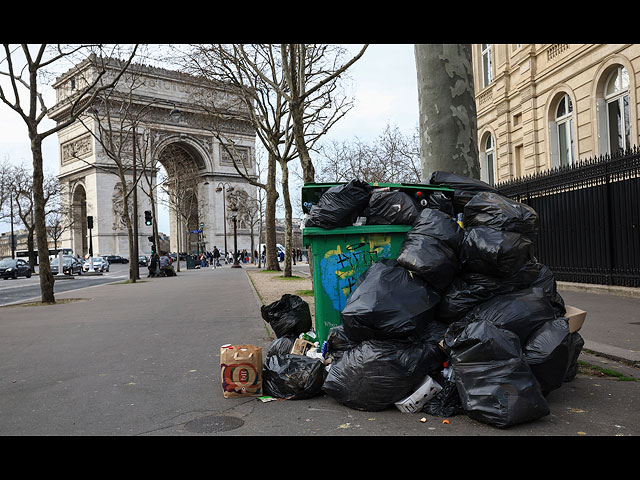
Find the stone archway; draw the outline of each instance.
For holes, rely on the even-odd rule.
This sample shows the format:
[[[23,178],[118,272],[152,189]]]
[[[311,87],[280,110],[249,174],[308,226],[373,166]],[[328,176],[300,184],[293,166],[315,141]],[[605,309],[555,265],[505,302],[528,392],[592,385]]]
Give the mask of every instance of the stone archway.
[[[71,231],[72,241],[72,249],[75,255],[83,257],[88,254],[87,223],[87,197],[85,187],[81,184],[77,184],[73,192],[71,207],[72,227]]]
[[[167,177],[156,180],[163,194],[163,202],[167,202],[170,218],[170,245],[171,251],[190,254],[199,251],[203,236],[199,233],[191,233],[200,229],[200,223],[205,218],[204,211],[206,203],[200,194],[200,185],[205,181],[203,175],[206,170],[203,158],[198,151],[185,141],[176,141],[165,145],[156,155],[157,160],[164,168]]]

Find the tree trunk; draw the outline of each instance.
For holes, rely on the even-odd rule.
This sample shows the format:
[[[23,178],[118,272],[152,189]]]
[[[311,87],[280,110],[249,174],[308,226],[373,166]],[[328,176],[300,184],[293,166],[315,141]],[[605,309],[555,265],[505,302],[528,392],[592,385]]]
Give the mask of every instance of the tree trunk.
[[[276,189],[276,161],[270,152],[269,157],[267,179],[266,202],[265,213],[266,235],[265,243],[266,247],[265,270],[270,270],[281,271],[277,257],[276,240],[275,219],[276,203],[279,195]]]
[[[480,179],[477,138],[477,122],[471,50],[471,44],[416,44],[414,48],[418,85],[420,139],[422,170],[422,180],[427,179],[433,171],[446,171],[472,178]]]
[[[292,259],[291,255],[292,247],[292,209],[289,191],[289,183],[288,161],[282,161],[281,163],[282,177],[281,182],[285,211],[285,242],[284,271],[283,277],[292,277]]]
[[[34,223],[37,242],[37,246],[39,261],[39,275],[41,291],[41,301],[44,303],[55,303],[55,298],[53,290],[54,284],[54,277],[51,272],[49,258],[48,240],[46,232],[45,217],[45,201],[43,188],[44,174],[43,176],[42,139],[38,134],[33,133],[30,128],[31,147],[33,158],[33,195]]]

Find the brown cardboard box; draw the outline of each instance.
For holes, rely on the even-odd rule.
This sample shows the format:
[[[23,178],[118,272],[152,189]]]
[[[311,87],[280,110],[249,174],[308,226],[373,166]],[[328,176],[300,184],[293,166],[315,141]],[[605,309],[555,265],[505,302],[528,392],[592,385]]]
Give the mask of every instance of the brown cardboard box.
[[[565,316],[568,320],[570,333],[573,333],[579,330],[582,326],[585,320],[587,312],[579,309],[575,307],[566,305],[568,306],[565,306],[566,310]]]
[[[225,398],[248,396],[257,396],[262,395],[262,348],[252,345],[232,345],[228,344],[221,346],[220,355],[221,375],[223,394]]]
[[[294,343],[292,347],[291,354],[306,355],[307,351],[316,346],[314,344],[306,340],[300,338],[296,338]]]

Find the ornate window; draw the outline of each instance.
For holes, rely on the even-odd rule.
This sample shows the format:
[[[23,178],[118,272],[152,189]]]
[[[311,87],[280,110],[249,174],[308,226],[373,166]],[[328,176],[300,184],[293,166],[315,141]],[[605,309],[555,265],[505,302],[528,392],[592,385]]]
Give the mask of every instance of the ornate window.
[[[482,70],[482,84],[483,88],[489,85],[492,81],[492,53],[491,44],[481,44]]]
[[[610,75],[605,86],[606,118],[608,145],[608,149],[609,153],[615,153],[620,150],[629,148],[631,145],[631,131],[629,93],[629,76],[627,71],[623,66],[618,66]]]
[[[569,95],[565,94],[560,100],[557,107],[555,115],[555,119],[557,131],[557,142],[556,147],[560,166],[571,165],[574,161],[574,149],[573,126],[573,107]]]
[[[495,179],[495,147],[493,138],[491,134],[488,134],[482,145],[483,149],[481,153],[481,180],[491,185],[494,185]]]

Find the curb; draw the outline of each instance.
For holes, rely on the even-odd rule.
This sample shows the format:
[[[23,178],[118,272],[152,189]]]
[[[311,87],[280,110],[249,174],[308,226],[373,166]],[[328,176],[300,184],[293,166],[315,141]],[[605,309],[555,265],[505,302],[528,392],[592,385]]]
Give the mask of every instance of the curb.
[[[562,290],[584,292],[598,293],[637,298],[640,298],[640,288],[591,284],[557,281],[558,289]]]

